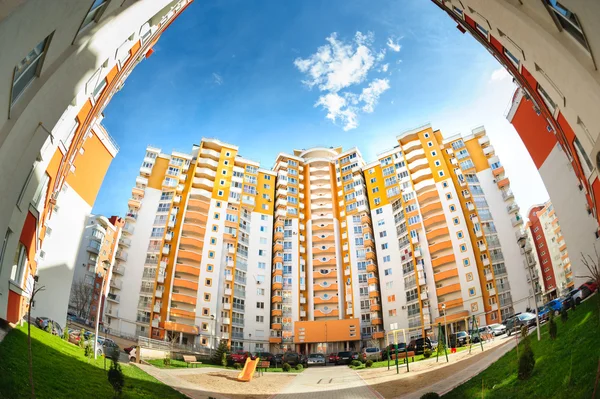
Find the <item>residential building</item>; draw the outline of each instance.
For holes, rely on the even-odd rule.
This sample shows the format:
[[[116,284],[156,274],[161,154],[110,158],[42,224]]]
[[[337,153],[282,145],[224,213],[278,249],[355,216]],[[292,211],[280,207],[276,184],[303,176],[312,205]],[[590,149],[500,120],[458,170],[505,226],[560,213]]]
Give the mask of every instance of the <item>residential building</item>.
[[[166,27],[184,10],[191,0],[170,1],[166,0],[118,1],[98,0],[66,0],[58,3],[41,0],[3,2],[0,8],[0,73],[4,78],[0,80],[0,128],[0,209],[0,318],[15,322],[25,314],[31,289],[42,256],[51,251],[44,243],[49,225],[58,237],[58,231],[68,231],[68,236],[80,237],[84,227],[84,207],[93,205],[93,199],[106,170],[106,146],[99,144],[102,128],[98,128],[104,108],[140,60],[150,55],[153,47]],[[57,223],[64,218],[56,215],[70,211],[69,200],[78,197],[69,194],[72,189],[86,202],[76,209],[80,224],[72,230]],[[64,262],[66,266],[48,268],[48,273],[57,272],[71,282],[73,270],[69,270],[80,242],[61,245],[70,245],[67,252],[70,259],[57,257],[46,262]],[[39,274],[50,284],[46,288],[47,295],[51,295],[50,285],[64,280]],[[80,167],[80,163],[86,164],[93,160],[99,161],[97,170]],[[64,290],[61,300],[66,308],[69,290]]]
[[[360,152],[355,148],[345,151],[340,148],[315,148],[296,150],[291,154],[279,153],[273,169],[277,174],[275,210],[272,285],[271,351],[291,350],[307,353],[319,351],[325,353],[348,349],[358,350],[362,347],[382,344],[384,338],[378,273],[369,208],[361,168],[364,164]]]
[[[549,201],[543,204],[532,207],[529,212],[529,228],[532,238],[533,247],[539,264],[544,296],[544,302],[560,296],[566,291],[574,287],[574,279],[569,256],[564,238],[561,232],[561,225],[551,202]]]
[[[378,155],[378,160],[363,167],[373,226],[379,270],[384,323],[386,330],[405,329],[409,337],[423,336],[445,322],[453,332],[468,329],[474,317],[480,325],[499,322],[515,312],[526,309],[527,292],[523,262],[515,236],[515,230],[522,222],[504,171],[482,127],[475,129],[470,136],[443,139],[440,132],[427,125],[398,135],[398,145]]]
[[[194,146],[190,154],[181,153],[163,154],[160,149],[148,147],[129,204],[124,233],[131,241],[130,247],[117,254],[117,266],[123,273],[125,289],[118,293],[112,286],[107,300],[111,304],[107,314],[111,330],[118,330],[123,335],[143,335],[180,343],[213,347],[225,339],[233,349],[264,350],[269,346],[270,289],[269,284],[273,230],[273,202],[275,186],[275,172],[259,168],[259,164],[241,157],[237,147],[214,139],[203,139],[199,146]]]
[[[514,78],[519,87],[515,96],[508,118],[518,131],[541,174],[557,214],[561,219],[563,236],[573,253],[593,254],[598,232],[598,221],[600,217],[600,181],[598,177],[598,164],[600,117],[596,107],[600,102],[600,75],[597,58],[600,53],[600,28],[597,22],[600,18],[600,3],[583,0],[499,1],[476,0],[431,0],[456,21],[461,32],[468,32],[494,56]],[[572,260],[574,275],[584,275],[586,269],[579,256]],[[585,281],[580,279],[575,284]]]

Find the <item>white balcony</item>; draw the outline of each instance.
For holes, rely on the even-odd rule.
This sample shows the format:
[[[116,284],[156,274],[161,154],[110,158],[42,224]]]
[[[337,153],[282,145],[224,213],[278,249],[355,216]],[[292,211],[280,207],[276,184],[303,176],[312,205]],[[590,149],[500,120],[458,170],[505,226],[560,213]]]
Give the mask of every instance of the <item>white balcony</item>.
[[[202,148],[200,151],[200,155],[214,158],[219,159],[220,157],[220,153],[216,151],[206,148]]]
[[[422,255],[421,250],[418,248],[414,250],[414,256],[417,257],[421,257]]]
[[[184,185],[182,184],[178,184],[180,185],[177,185],[176,191],[179,193],[181,193],[184,189]]]
[[[209,176],[213,178],[213,180],[216,176],[216,172],[214,170],[204,167],[198,167],[195,172],[195,175],[198,176]]]
[[[410,152],[410,153],[405,154],[405,157],[408,162],[410,162],[417,157],[421,156],[424,157],[425,155],[425,153],[423,149],[421,148]]]
[[[306,311],[302,310],[301,312],[300,310],[300,317],[306,317]]]
[[[231,304],[229,303],[224,303],[223,305],[223,309],[226,310],[231,310]]]
[[[125,237],[121,237],[119,241],[119,245],[123,246],[124,247],[130,247],[131,243],[131,239]]]
[[[417,192],[421,190],[426,187],[435,185],[435,183],[433,179],[427,179],[423,181],[416,184],[415,185],[414,187]]]
[[[348,268],[347,267],[344,271],[344,275],[346,276],[350,276],[350,269]]]
[[[228,317],[222,319],[222,324],[225,325],[230,325],[231,323],[231,319]]]
[[[170,251],[170,245],[164,245],[162,249],[162,254],[165,255],[169,255]]]
[[[142,166],[141,168],[140,166],[140,174],[147,176],[149,176],[151,173],[152,169],[147,167]]]
[[[160,312],[160,306],[159,304],[155,304],[153,308],[153,312],[158,313]]]
[[[123,282],[121,280],[111,279],[110,286],[117,289],[122,289]]]
[[[178,195],[176,195],[175,197],[174,195],[173,202],[176,206],[177,205],[181,202],[182,196]]]
[[[155,297],[158,298],[162,298],[163,294],[163,290],[161,290],[157,289],[155,292]]]
[[[214,168],[217,168],[218,166],[218,162],[213,160],[209,158],[206,158],[200,157],[197,162],[198,166],[210,166]]]
[[[148,179],[146,177],[138,176],[136,179],[136,184],[146,187],[145,186],[149,185],[148,184]]]
[[[513,203],[507,206],[507,212],[509,213],[518,212],[520,209],[519,205],[515,203]]]
[[[152,327],[157,328],[158,328],[159,324],[159,320],[157,319],[153,319],[152,322]]]
[[[498,309],[498,304],[496,303],[492,305],[491,306],[491,310],[493,311],[497,311]]]
[[[172,240],[173,236],[173,232],[168,232],[165,236],[165,241],[170,242]]]
[[[479,223],[479,219],[478,216],[473,216],[471,219],[471,221],[475,224]]]
[[[429,166],[428,160],[425,157],[424,159],[420,159],[416,160],[411,163],[409,163],[408,167],[411,171],[418,167],[423,166]]]
[[[482,147],[487,145],[491,142],[490,141],[488,136],[483,136],[478,139],[479,143]]]
[[[467,209],[470,211],[474,211],[475,209],[475,205],[473,203],[469,202],[466,205]]]
[[[480,251],[485,251],[487,248],[485,244],[479,244],[478,247]]]
[[[491,145],[490,145],[483,149],[484,154],[487,156],[495,155],[494,154],[494,147]]]
[[[351,315],[353,314],[353,309],[351,308],[347,308],[346,310],[346,314]]]
[[[165,275],[160,273],[159,273],[157,277],[157,282],[161,284],[163,284],[165,280]]]
[[[482,231],[480,230],[476,230],[475,233],[476,237],[477,237],[481,238],[483,235]]]
[[[306,297],[300,297],[300,302],[301,304],[305,304],[306,302]]]
[[[229,274],[228,273],[225,277],[226,281],[233,281],[233,275]]]
[[[482,259],[482,263],[484,266],[488,266],[490,263],[490,262],[489,258],[484,258],[486,259]]]
[[[229,296],[233,295],[232,294],[232,290],[230,288],[226,288],[224,291],[224,295]]]
[[[423,300],[427,300],[428,298],[427,291],[421,291],[420,299]]]
[[[486,281],[492,281],[494,277],[492,273],[486,273],[485,276],[486,277]]]
[[[511,218],[511,222],[513,227],[515,227],[523,224],[523,220],[521,216],[517,214],[515,217]]]
[[[415,236],[411,236],[411,240],[413,244],[418,244],[419,242],[419,236],[417,233]]]
[[[402,149],[405,153],[411,150],[412,149],[421,148],[421,144],[420,140],[414,140],[402,146]]]

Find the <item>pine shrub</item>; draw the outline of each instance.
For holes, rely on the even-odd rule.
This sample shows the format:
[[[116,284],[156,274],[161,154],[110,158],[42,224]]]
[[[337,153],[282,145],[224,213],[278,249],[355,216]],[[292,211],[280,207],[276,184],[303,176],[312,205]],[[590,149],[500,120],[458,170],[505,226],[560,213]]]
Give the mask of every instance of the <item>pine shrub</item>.
[[[297,364],[295,368],[296,370],[301,371],[303,370],[303,365],[301,364]]]
[[[369,368],[372,367],[373,363],[374,362],[370,359],[366,361],[365,366]]]
[[[108,373],[108,382],[112,385],[114,392],[114,397],[116,398],[121,396],[122,390],[125,384],[124,377],[121,367],[118,361],[119,354],[115,352],[111,358],[112,361]]]
[[[285,372],[289,372],[291,370],[291,366],[287,363],[284,363],[282,366],[282,370]]]
[[[521,380],[526,380],[530,378],[533,372],[535,364],[535,360],[533,351],[528,344],[523,346],[523,349],[520,354],[518,366],[518,378]]]
[[[226,341],[221,341],[218,346],[215,352],[212,356],[210,360],[211,360],[211,364],[218,365],[223,365],[223,357],[224,353],[226,358],[228,350],[229,349]]]
[[[362,364],[362,362],[358,360],[352,360],[351,362],[351,366],[356,367],[360,367]]]
[[[84,347],[85,339],[84,334],[84,330],[82,329],[79,336],[80,337],[79,341],[79,345],[82,349]]]
[[[549,314],[548,328],[549,334],[551,339],[554,340],[557,338],[557,325],[555,320],[554,319],[554,313],[552,310]]]
[[[563,323],[567,322],[568,318],[568,314],[567,310],[563,307],[560,314],[561,319]]]

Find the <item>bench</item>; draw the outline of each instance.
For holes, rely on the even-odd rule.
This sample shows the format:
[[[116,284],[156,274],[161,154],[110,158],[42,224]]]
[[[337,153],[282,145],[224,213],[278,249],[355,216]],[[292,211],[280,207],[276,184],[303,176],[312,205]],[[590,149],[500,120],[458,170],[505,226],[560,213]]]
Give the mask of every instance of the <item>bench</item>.
[[[404,359],[407,357],[413,357],[415,356],[415,352],[414,351],[410,351],[408,352],[400,352],[396,355],[397,354],[391,354],[390,358],[394,360],[395,360],[397,355],[398,359]]]
[[[259,376],[265,373],[263,372],[266,371],[270,366],[270,361],[259,361],[256,368]]]
[[[187,367],[189,367],[191,365],[195,365],[202,364],[202,362],[198,362],[195,356],[184,355],[183,358],[184,362],[185,362]]]

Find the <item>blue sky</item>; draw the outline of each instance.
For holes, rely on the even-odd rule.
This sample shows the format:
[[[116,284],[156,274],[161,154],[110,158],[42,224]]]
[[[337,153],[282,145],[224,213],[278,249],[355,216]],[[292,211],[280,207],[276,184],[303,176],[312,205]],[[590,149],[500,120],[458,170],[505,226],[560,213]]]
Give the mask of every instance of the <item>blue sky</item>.
[[[358,147],[367,161],[373,160],[377,152],[394,147],[396,134],[429,122],[448,136],[484,124],[501,160],[505,165],[522,212],[548,197],[532,162],[514,130],[503,117],[514,88],[511,80],[489,53],[470,36],[459,32],[450,18],[429,0],[388,0],[372,2],[345,0],[282,2],[274,1],[254,2],[231,0],[196,0],[164,33],[150,58],[140,63],[106,109],[104,124],[120,146],[120,152],[111,165],[94,207],[94,212],[107,215],[124,214],[147,145],[159,147],[165,152],[175,150],[187,152],[203,137],[212,137],[238,145],[243,156],[260,162],[263,167],[271,167],[278,153],[319,145],[328,146]]]

